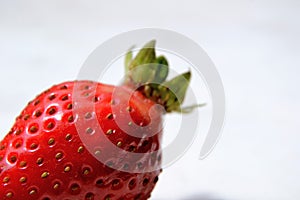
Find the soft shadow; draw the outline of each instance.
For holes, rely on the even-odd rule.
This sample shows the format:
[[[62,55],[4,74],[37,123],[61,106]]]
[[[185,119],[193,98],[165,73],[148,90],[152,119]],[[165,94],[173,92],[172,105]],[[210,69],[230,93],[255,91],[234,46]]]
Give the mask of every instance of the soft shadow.
[[[206,193],[202,194],[196,194],[192,195],[182,198],[179,199],[181,200],[228,200],[226,199],[225,199],[216,195],[211,194],[207,194]]]

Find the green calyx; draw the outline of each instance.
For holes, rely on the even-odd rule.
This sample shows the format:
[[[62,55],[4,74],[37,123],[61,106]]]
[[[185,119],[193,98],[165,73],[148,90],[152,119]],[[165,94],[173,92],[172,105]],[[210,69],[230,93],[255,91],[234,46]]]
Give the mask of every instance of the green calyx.
[[[167,77],[169,72],[169,68],[167,60],[164,56],[156,56],[155,47],[155,40],[152,40],[145,45],[138,53],[133,59],[133,55],[132,48],[127,52],[125,59],[125,73],[126,71],[125,85],[130,87],[135,88],[145,95],[148,98],[163,106],[167,112],[190,112],[193,108],[199,106],[192,106],[187,109],[183,109],[181,106],[183,102],[190,82],[191,76],[191,72],[189,71],[185,73],[179,75],[167,81]]]

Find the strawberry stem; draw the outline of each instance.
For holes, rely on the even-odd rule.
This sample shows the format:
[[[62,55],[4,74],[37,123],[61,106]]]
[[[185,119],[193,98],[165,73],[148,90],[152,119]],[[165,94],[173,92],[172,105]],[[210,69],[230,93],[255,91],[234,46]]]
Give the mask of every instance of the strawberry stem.
[[[145,45],[137,54],[133,60],[133,53],[132,51],[133,47],[129,49],[125,57],[125,66],[126,78],[124,84],[132,88],[136,88],[148,98],[163,106],[167,112],[189,112],[199,105],[196,105],[191,106],[187,109],[182,109],[181,107],[189,85],[191,76],[191,72],[189,71],[185,73],[179,75],[170,80],[166,80],[168,75],[169,69],[168,62],[166,58],[161,55],[157,57],[155,50],[155,40],[152,40]]]

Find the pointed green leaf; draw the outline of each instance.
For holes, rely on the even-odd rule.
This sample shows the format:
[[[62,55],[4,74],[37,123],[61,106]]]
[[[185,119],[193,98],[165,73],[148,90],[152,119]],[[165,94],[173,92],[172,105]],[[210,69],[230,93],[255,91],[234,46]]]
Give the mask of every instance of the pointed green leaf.
[[[169,81],[168,81],[162,84],[174,93],[176,99],[178,99],[175,101],[179,101],[180,105],[183,102],[187,89],[189,85],[191,76],[191,72],[190,71],[183,74],[177,76]]]
[[[132,61],[129,68],[131,70],[136,67],[140,65],[152,63],[154,62],[156,57],[155,52],[155,48],[154,50],[155,44],[155,40],[151,40],[153,41],[148,42],[139,52],[136,57]]]
[[[125,64],[125,74],[127,74],[129,70],[130,62],[131,64],[133,55],[132,50],[134,47],[133,45],[131,48],[130,47],[125,56],[124,66]]]
[[[153,80],[152,81],[156,83],[161,83],[165,81],[168,75],[169,69],[167,59],[163,56],[159,56],[158,58],[157,56],[155,63],[157,63],[156,66],[158,66],[154,69],[155,71],[155,76]]]

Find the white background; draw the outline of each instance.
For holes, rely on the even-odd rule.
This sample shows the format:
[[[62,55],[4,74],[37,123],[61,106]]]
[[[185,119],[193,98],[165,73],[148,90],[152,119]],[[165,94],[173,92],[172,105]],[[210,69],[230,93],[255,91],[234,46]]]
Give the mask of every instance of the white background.
[[[43,90],[56,83],[75,79],[82,64],[91,51],[106,40],[119,33],[138,28],[151,27],[171,29],[189,37],[202,46],[214,62],[223,80],[227,98],[227,117],[222,137],[212,154],[203,161],[198,160],[202,140],[198,138],[183,158],[169,168],[165,169],[151,199],[199,200],[210,199],[230,200],[235,199],[300,199],[300,138],[299,131],[300,95],[299,91],[300,14],[300,0],[238,0],[184,1],[166,0],[140,1],[136,0],[126,1],[82,1],[76,0],[64,1],[56,0],[42,1],[0,0],[0,126],[1,136],[5,135],[13,123],[14,119],[29,100]]]

